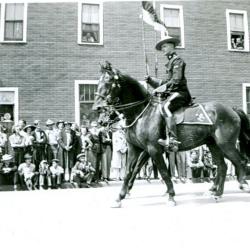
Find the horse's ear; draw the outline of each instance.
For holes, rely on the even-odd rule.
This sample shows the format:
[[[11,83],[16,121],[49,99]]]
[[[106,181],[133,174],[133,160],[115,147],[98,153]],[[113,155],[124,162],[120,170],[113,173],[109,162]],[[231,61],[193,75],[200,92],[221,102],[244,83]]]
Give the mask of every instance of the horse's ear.
[[[106,63],[105,68],[106,69],[112,71],[112,66],[110,62],[109,61],[105,61],[105,65]]]

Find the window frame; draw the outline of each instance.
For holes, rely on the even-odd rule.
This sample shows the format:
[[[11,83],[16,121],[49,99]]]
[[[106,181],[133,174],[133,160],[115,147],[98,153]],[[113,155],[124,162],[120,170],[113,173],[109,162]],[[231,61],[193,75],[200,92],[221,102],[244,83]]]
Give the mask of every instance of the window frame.
[[[80,103],[79,99],[80,95],[80,85],[88,84],[90,85],[92,84],[97,86],[99,80],[75,80],[75,92],[74,90],[75,96],[75,122],[78,124],[80,124]],[[93,102],[87,101],[85,102],[87,103],[91,103]]]
[[[250,83],[243,83],[242,86],[242,100],[243,104],[242,102],[243,111],[248,115],[247,110],[247,88],[249,88],[250,90]]]
[[[17,124],[19,119],[19,94],[18,87],[0,87],[0,92],[14,92],[14,123]]]
[[[89,45],[96,46],[103,45],[103,2],[95,0],[91,1],[90,0],[86,1],[82,1],[78,2],[78,32],[77,41],[79,45]],[[98,4],[99,6],[99,17],[100,23],[99,21],[100,29],[100,39],[99,43],[94,43],[82,42],[82,5],[84,4]]]
[[[170,9],[178,9],[179,11],[180,25],[181,41],[181,46],[176,46],[176,48],[185,48],[185,44],[184,27],[184,21],[183,10],[183,6],[181,5],[164,4],[161,4],[160,7],[160,17],[164,22],[164,10],[165,8]],[[163,31],[161,33],[161,39],[164,39],[165,35]]]
[[[26,2],[4,2],[6,3],[2,3],[1,8],[1,12],[0,29],[0,43],[26,43],[27,41],[27,17],[28,3]],[[5,37],[5,22],[6,4],[24,4],[23,24],[23,39],[21,40],[5,40],[4,35]]]
[[[226,17],[227,33],[227,37],[228,51],[239,52],[249,52],[249,37],[248,24],[248,20],[247,11],[245,10],[240,10],[226,9]],[[244,50],[234,49],[231,48],[231,35],[230,18],[230,14],[243,14],[243,19],[245,36],[244,41]]]

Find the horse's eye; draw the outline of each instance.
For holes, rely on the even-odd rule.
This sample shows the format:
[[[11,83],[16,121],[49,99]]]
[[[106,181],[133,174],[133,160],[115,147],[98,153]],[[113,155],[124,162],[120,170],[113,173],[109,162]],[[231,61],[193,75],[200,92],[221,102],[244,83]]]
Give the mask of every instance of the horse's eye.
[[[114,75],[114,79],[117,80],[119,79],[118,75]]]
[[[112,88],[115,88],[116,86],[116,84],[114,82],[112,85]]]

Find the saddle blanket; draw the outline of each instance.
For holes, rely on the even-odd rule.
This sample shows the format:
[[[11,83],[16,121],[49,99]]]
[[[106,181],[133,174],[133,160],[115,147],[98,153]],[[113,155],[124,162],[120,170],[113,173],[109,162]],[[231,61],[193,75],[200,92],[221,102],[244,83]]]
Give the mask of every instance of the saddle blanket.
[[[173,113],[175,120],[176,124],[180,124],[203,125],[213,125],[213,123],[202,105],[200,104],[195,104],[192,106],[188,107],[184,107],[179,109]],[[161,105],[162,111],[164,108],[164,103],[165,105],[164,101]]]

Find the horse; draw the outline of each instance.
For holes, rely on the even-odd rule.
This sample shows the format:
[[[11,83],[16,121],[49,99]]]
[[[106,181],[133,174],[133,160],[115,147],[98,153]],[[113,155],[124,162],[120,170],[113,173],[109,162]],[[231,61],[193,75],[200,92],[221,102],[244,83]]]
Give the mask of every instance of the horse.
[[[128,191],[128,184],[132,187],[136,172],[147,158],[151,157],[153,162],[157,167],[167,187],[168,199],[169,206],[176,206],[174,187],[169,174],[163,157],[164,149],[157,141],[165,136],[165,123],[160,110],[158,98],[151,96],[144,86],[135,79],[126,74],[123,74],[109,64],[101,66],[101,75],[99,79],[97,91],[92,109],[96,110],[107,107],[112,107],[122,112],[126,119],[126,139],[128,143],[128,151],[127,172],[123,182],[121,190],[112,207],[121,207],[122,201],[125,197]],[[177,124],[177,136],[180,143],[179,151],[183,151],[190,150],[204,144],[207,145],[217,166],[217,174],[213,185],[210,189],[214,198],[217,199],[223,195],[227,168],[224,158],[229,159],[235,166],[237,175],[237,179],[242,189],[249,190],[245,172],[246,162],[245,158],[236,147],[237,140],[240,139],[241,146],[249,157],[250,153],[247,149],[250,136],[250,123],[244,112],[240,112],[218,102],[209,102],[201,104],[206,111],[213,125],[203,125]]]

